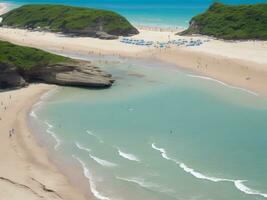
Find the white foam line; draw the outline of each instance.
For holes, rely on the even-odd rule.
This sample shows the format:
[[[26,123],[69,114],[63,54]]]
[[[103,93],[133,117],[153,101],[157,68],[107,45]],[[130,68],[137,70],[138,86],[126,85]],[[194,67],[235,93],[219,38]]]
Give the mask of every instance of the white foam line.
[[[61,144],[61,141],[60,140],[53,131],[52,131],[48,129],[46,130],[48,134],[49,133],[55,140],[56,142],[56,146],[55,144],[54,148],[56,151]]]
[[[35,103],[31,108],[30,116],[37,119],[38,117],[36,113],[37,110],[40,109],[41,106],[43,102],[42,101],[38,101],[40,102]]]
[[[48,127],[46,131],[48,133],[55,139],[56,143],[56,146],[55,144],[54,148],[56,151],[61,144],[61,141],[57,136],[51,129],[53,129],[53,125],[52,125],[46,121],[45,122],[45,123]]]
[[[45,121],[45,124],[49,127],[47,128],[51,128],[49,129],[53,128],[53,124],[52,126],[49,122]]]
[[[141,162],[140,161],[140,159],[136,156],[132,154],[126,153],[122,151],[121,151],[119,147],[116,147],[116,149],[117,149],[120,156],[131,161]]]
[[[116,175],[116,179],[128,182],[134,183],[141,187],[146,188],[159,188],[160,186],[154,183],[148,182],[147,182],[142,178],[124,178],[117,176]]]
[[[90,131],[88,129],[86,132],[90,135],[96,138],[99,142],[100,143],[104,143],[104,141],[99,137]]]
[[[92,193],[97,199],[104,200],[112,200],[109,197],[105,196],[99,192],[97,190],[95,183],[93,179],[93,177],[88,168],[87,168],[85,163],[78,157],[74,155],[71,156],[78,161],[82,166],[84,175],[89,181],[90,187],[90,189]]]
[[[174,193],[174,190],[169,188],[162,187],[162,186],[152,182],[147,182],[145,179],[137,177],[129,178],[125,178],[117,176],[116,175],[116,179],[123,181],[130,182],[128,183],[133,183],[139,186],[140,187],[145,188],[154,192],[158,192],[163,193],[170,195],[170,193]]]
[[[230,182],[234,183],[235,187],[242,192],[247,194],[254,195],[258,195],[267,198],[267,194],[266,193],[262,193],[256,190],[254,190],[248,187],[243,184],[246,180],[237,180],[221,178],[216,177],[212,177],[208,176],[196,171],[192,168],[189,167],[185,164],[179,161],[168,156],[165,149],[157,147],[155,143],[152,143],[152,148],[160,152],[163,158],[170,161],[174,162],[176,164],[182,169],[186,172],[190,174],[196,178],[210,181],[215,182]]]
[[[107,161],[91,155],[92,154],[89,154],[90,158],[91,158],[96,162],[101,165],[107,167],[116,167],[117,165],[117,164]]]
[[[78,142],[75,142],[76,147],[80,149],[80,150],[84,150],[84,151],[88,152],[92,151],[90,149],[85,147]]]
[[[34,118],[38,118],[38,117],[34,111],[33,109],[30,113],[30,116]]]
[[[234,183],[236,187],[237,188],[241,191],[247,194],[254,195],[259,195],[263,197],[267,198],[267,193],[262,193],[256,190],[254,190],[244,185],[243,182],[247,181],[245,180],[237,180],[235,181],[234,182]]]
[[[187,74],[188,77],[197,78],[198,78],[202,79],[216,82],[227,87],[234,89],[240,90],[246,92],[255,96],[259,96],[259,94],[250,90],[243,88],[230,85],[224,82],[220,81],[219,80],[204,76],[195,75],[191,74]]]

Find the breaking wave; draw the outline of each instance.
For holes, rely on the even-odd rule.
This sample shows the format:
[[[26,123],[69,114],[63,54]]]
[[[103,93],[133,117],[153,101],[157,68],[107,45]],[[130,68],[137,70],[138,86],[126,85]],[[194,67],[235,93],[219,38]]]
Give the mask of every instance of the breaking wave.
[[[221,178],[209,176],[203,174],[199,172],[194,170],[194,169],[187,166],[186,164],[179,161],[168,156],[165,149],[163,148],[157,147],[155,143],[152,143],[152,148],[160,152],[162,157],[167,160],[174,162],[176,164],[187,173],[188,173],[195,177],[196,178],[214,182],[230,182],[234,184],[237,189],[244,193],[252,195],[258,195],[267,198],[267,194],[259,192],[259,191],[251,189],[243,184],[246,180],[237,180]]]
[[[90,149],[85,147],[78,142],[75,142],[75,144],[78,149],[86,151],[86,152],[90,152],[92,150]]]
[[[126,178],[118,177],[117,175],[116,179],[128,182],[134,183],[141,187],[150,189],[151,188],[158,188],[161,187],[157,184],[149,182],[147,182],[142,178]]]
[[[45,124],[49,127],[46,129],[46,132],[50,134],[54,139],[56,142],[55,146],[54,147],[54,148],[56,151],[61,144],[61,141],[57,136],[52,130],[54,128],[53,125],[52,125],[46,121],[45,120]]]
[[[140,159],[136,156],[135,155],[123,152],[117,147],[116,147],[120,156],[131,161],[135,161],[140,162]]]
[[[202,79],[216,82],[227,87],[234,89],[240,90],[246,92],[255,96],[258,96],[258,93],[256,93],[250,90],[248,90],[244,88],[233,86],[221,81],[214,79],[210,77],[195,75],[191,74],[187,74],[188,77],[197,78],[198,78]]]
[[[75,159],[82,165],[83,171],[84,176],[89,180],[90,188],[90,189],[92,193],[97,199],[102,200],[112,200],[109,197],[105,196],[98,191],[97,190],[93,177],[90,172],[88,168],[87,168],[85,163],[78,157],[74,155],[71,156]]]
[[[89,154],[90,158],[91,158],[96,162],[101,165],[107,167],[113,167],[117,166],[117,164],[104,160],[91,155],[92,154]]]
[[[174,193],[174,190],[170,189],[171,188],[166,188],[158,184],[151,182],[149,182],[142,178],[138,177],[129,178],[125,178],[117,176],[116,175],[116,179],[123,181],[130,182],[128,183],[133,183],[139,186],[140,187],[147,189],[154,192],[159,192],[164,193],[170,195],[170,193]]]

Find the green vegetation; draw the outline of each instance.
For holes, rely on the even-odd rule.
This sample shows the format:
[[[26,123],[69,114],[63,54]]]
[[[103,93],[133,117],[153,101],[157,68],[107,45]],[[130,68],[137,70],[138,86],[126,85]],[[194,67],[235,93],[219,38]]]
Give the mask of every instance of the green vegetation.
[[[2,25],[3,25],[21,28],[38,29],[47,30],[55,32],[62,32],[68,34],[91,36],[95,36],[96,32],[103,32],[108,34],[117,36],[124,35],[137,34],[138,32],[124,17],[114,12],[110,11],[95,9],[76,7],[61,5],[25,5],[9,12],[1,16],[3,17]]]
[[[192,18],[190,22],[190,27],[185,31],[180,34],[201,34],[206,35],[213,36],[217,38],[228,39],[254,39],[267,40],[267,5],[266,3],[250,5],[226,5],[219,3],[215,3],[204,13],[199,15]]]
[[[17,67],[16,68],[24,71],[29,70],[38,67],[44,67],[48,65],[53,64],[70,61],[70,60],[71,59],[60,56],[45,52],[44,51],[33,48],[20,46],[12,44],[8,42],[0,41],[0,65]]]

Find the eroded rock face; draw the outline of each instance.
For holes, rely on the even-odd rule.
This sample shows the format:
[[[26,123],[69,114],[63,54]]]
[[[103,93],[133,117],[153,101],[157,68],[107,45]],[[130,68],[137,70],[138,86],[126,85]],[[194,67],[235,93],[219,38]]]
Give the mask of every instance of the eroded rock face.
[[[26,86],[27,84],[23,77],[18,73],[15,67],[9,66],[5,64],[0,62],[0,88],[6,89],[7,88],[17,88]]]
[[[97,67],[91,65],[91,63],[83,61],[74,61],[67,63],[60,63],[30,70],[26,71],[20,71],[15,68],[10,66],[4,65],[0,63],[0,88],[14,88],[23,87],[27,85],[28,83],[37,81],[42,82],[66,86],[71,86],[93,88],[107,88],[111,86],[114,81],[110,74],[102,71]]]

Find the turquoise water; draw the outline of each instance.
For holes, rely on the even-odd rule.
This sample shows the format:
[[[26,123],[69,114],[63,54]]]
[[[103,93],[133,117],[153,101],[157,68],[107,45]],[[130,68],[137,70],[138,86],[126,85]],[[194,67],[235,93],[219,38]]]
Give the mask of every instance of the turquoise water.
[[[196,15],[206,10],[213,1],[214,0],[147,0],[127,0],[129,1],[121,0],[75,0],[77,1],[69,0],[13,0],[4,2],[12,2],[17,4],[34,3],[53,3],[66,4],[78,6],[90,7],[106,9],[116,11],[127,17],[130,21],[136,24],[141,25],[157,26],[168,27],[187,27],[188,23],[192,16]],[[267,2],[266,0],[221,0],[220,2],[231,4],[250,3],[250,4],[255,3]]]
[[[96,199],[109,200],[123,199],[132,200],[172,200],[176,199],[180,200],[263,200],[267,198],[267,122],[267,102],[265,98],[240,88],[236,88],[214,80],[208,80],[203,77],[193,75],[185,71],[179,71],[165,64],[148,61],[129,61],[101,66],[113,74],[117,81],[111,89],[103,90],[93,90],[69,88],[61,89],[42,103],[35,106],[31,115],[34,122],[39,124],[44,131],[37,137],[43,137],[47,139],[54,149],[55,155],[61,155],[74,164],[78,166],[77,174],[83,172],[84,178],[90,184],[85,189],[93,194]]]

